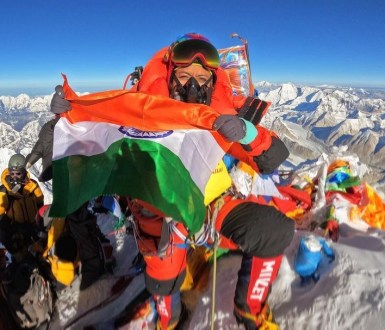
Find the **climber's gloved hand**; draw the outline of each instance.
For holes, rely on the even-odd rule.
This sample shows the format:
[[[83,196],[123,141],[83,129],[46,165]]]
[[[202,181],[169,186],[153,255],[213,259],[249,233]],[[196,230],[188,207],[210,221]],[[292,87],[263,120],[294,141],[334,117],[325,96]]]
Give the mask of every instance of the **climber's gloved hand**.
[[[248,144],[255,139],[258,133],[254,125],[250,122],[239,117],[235,115],[221,115],[216,118],[213,125],[213,129],[218,131],[225,139],[231,142],[238,142],[242,144]]]
[[[51,101],[50,110],[52,112],[55,114],[60,114],[72,109],[71,104],[69,101],[64,98],[64,93],[63,88],[60,84],[55,87],[55,93]]]
[[[218,131],[218,133],[222,135],[225,139],[232,142],[236,142],[240,140],[245,137],[246,133],[246,125],[244,121],[235,115],[219,115],[216,119],[213,125],[213,129]]]

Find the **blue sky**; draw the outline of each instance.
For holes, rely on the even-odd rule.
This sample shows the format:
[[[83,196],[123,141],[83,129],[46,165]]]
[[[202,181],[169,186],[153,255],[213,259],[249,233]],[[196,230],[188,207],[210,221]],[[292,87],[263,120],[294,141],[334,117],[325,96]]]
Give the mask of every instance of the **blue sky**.
[[[251,69],[254,81],[289,82],[300,84],[331,84],[358,87],[385,87],[385,0],[324,0],[262,0],[211,0],[197,2],[174,0],[65,0],[2,0],[0,6],[1,10],[0,31],[0,95],[17,95],[23,92],[31,94],[48,94],[53,92],[55,85],[62,82],[61,72],[67,74],[71,85],[78,91],[93,91],[121,88],[126,77],[137,65],[144,65],[157,50],[171,43],[176,37],[187,32],[198,32],[208,37],[218,49],[238,44],[238,40],[229,38],[234,31],[249,41]]]

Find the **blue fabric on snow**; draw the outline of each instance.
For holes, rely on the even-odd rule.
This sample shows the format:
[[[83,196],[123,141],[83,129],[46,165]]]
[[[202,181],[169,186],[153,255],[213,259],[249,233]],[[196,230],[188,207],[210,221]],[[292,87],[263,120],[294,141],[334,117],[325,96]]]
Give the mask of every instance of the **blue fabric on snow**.
[[[328,259],[329,257],[330,262],[334,260],[335,256],[334,252],[328,243],[323,238],[314,236],[315,235],[310,235],[301,238],[299,245],[297,254],[295,259],[294,266],[295,272],[304,280],[311,278],[318,280],[319,275],[318,275],[317,271],[322,260],[325,255]]]

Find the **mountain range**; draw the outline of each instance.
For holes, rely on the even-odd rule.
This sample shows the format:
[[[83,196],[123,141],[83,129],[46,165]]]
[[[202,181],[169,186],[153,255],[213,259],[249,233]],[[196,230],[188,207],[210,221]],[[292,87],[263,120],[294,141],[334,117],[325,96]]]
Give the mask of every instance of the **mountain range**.
[[[356,154],[362,163],[367,164],[368,170],[364,178],[368,183],[376,186],[378,190],[385,192],[385,91],[323,86],[325,87],[300,87],[290,83],[275,85],[265,82],[258,82],[256,86],[260,98],[273,102],[262,124],[273,129],[283,140],[290,149],[291,155],[289,159],[293,163],[286,165],[295,167],[310,163],[324,153],[330,154],[343,150],[351,154]]]
[[[345,150],[351,154],[356,154],[362,163],[367,165],[368,169],[364,179],[382,193],[385,193],[385,90],[326,86],[311,87],[307,86],[298,86],[291,83],[279,84],[273,84],[266,82],[257,82],[255,86],[261,99],[272,102],[271,106],[261,124],[275,131],[290,149],[291,155],[284,165],[286,170],[295,169],[313,163],[323,154],[330,154],[338,150]],[[33,145],[37,139],[40,128],[53,115],[48,111],[52,95],[32,97],[26,94],[21,94],[15,97],[9,96],[0,96],[0,133],[1,139],[0,148],[5,148],[26,154]]]

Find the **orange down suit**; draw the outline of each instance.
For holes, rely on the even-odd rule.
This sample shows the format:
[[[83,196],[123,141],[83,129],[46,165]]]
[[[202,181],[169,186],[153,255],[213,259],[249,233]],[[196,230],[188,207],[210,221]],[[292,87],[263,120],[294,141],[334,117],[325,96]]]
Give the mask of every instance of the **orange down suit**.
[[[172,253],[161,258],[151,253],[146,253],[149,247],[137,240],[143,249],[147,266],[146,271],[146,283],[150,293],[163,295],[170,294],[178,290],[183,280],[185,268],[186,250],[174,247]],[[132,87],[132,91],[144,92],[153,95],[169,96],[169,90],[168,83],[170,74],[166,65],[163,61],[167,48],[163,48],[155,54],[151,60],[146,65],[140,80],[136,85]],[[238,114],[237,110],[243,107],[248,98],[243,96],[235,96],[232,91],[230,82],[226,72],[219,67],[216,71],[216,78],[210,106],[221,114]],[[256,125],[258,133],[256,139],[249,145],[248,152],[238,143],[233,143],[228,153],[251,166],[255,171],[259,172],[259,169],[253,158],[260,155],[269,148],[272,142],[272,137],[277,137],[274,133],[266,129],[259,125]],[[151,235],[159,240],[162,220],[164,215],[149,205],[141,201],[136,200],[131,205],[134,216],[143,235],[147,237]],[[179,238],[172,233],[170,239],[175,243],[182,243]],[[223,219],[230,209],[225,207],[222,213],[218,217]],[[236,245],[227,239],[227,247],[236,247]],[[230,203],[236,205],[244,202],[240,200]],[[150,215],[146,220],[147,210],[151,210]],[[266,112],[270,104],[268,103],[264,111]],[[175,262],[180,257],[182,261]],[[185,104],[181,102],[181,108]],[[158,234],[153,232],[158,230]],[[157,246],[153,246],[155,251]],[[163,285],[159,285],[159,280]]]

